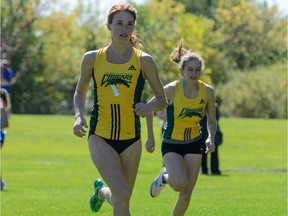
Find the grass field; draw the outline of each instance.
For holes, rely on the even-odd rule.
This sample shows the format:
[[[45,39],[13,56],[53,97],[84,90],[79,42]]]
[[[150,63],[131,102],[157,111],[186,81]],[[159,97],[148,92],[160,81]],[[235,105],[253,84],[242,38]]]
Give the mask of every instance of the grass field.
[[[6,189],[1,192],[1,216],[84,216],[95,215],[89,208],[89,199],[93,191],[92,183],[99,175],[90,158],[86,138],[81,139],[74,136],[72,132],[73,116],[21,115],[11,115],[10,124],[1,157],[2,176],[6,183]],[[220,156],[220,165],[223,176],[214,176],[200,175],[192,197],[191,203],[186,215],[203,216],[283,216],[287,215],[287,120],[246,119],[222,118],[219,123],[224,135],[224,144],[219,148]],[[158,198],[152,199],[149,194],[150,183],[154,179],[162,165],[162,161],[160,153],[160,142],[158,142],[157,148],[154,154],[148,154],[143,147],[142,157],[136,184],[131,201],[131,212],[133,216],[169,216],[177,196],[170,188],[166,187]],[[97,215],[108,216],[112,215],[111,207],[106,201]],[[159,121],[155,120],[155,135],[160,134]],[[143,123],[143,141],[146,133],[145,127]],[[155,138],[160,140],[160,136]]]

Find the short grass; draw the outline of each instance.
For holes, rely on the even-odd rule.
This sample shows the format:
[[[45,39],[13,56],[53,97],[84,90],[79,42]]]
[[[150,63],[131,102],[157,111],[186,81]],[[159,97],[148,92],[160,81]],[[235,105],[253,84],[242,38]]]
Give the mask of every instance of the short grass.
[[[91,160],[88,149],[86,138],[81,139],[74,136],[72,132],[73,116],[41,115],[12,115],[10,119],[11,126],[8,130],[6,141],[1,155],[2,171],[2,176],[7,185],[5,190],[1,192],[1,215],[6,216],[84,216],[94,215],[89,208],[89,199],[93,191],[92,184],[95,178],[100,177]],[[192,197],[191,203],[186,215],[209,216],[287,216],[287,120],[247,119],[222,118],[219,123],[224,134],[224,142],[220,148],[220,164],[223,176],[214,176],[200,175]],[[157,148],[154,154],[147,153],[144,147],[138,176],[131,202],[131,214],[137,216],[170,216],[178,194],[166,187],[158,198],[152,199],[149,194],[150,183],[154,179],[162,165],[160,150],[160,130],[159,121],[155,119],[155,133],[158,139]],[[111,216],[112,210],[108,203],[104,203],[98,215]],[[146,133],[145,126],[143,120],[143,141]]]

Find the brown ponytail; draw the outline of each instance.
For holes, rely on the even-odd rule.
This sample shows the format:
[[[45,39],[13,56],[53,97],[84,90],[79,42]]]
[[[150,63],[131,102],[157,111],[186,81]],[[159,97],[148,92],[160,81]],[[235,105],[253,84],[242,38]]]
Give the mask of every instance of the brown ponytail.
[[[181,41],[178,46],[173,51],[170,56],[170,60],[176,62],[178,65],[179,63],[179,69],[182,70],[184,69],[185,65],[186,62],[191,60],[194,59],[198,60],[201,64],[201,69],[202,71],[205,67],[205,60],[198,54],[194,52],[191,52],[191,51],[184,48],[183,45],[182,41]]]

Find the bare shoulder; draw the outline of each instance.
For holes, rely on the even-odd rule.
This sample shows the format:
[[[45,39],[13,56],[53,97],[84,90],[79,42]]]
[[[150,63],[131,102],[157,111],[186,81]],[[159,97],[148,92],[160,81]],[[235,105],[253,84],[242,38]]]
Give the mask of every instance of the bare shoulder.
[[[158,76],[157,66],[156,65],[151,55],[148,54],[142,51],[141,57],[140,58],[141,66],[143,74],[144,79],[146,79],[146,78],[151,81],[153,81],[156,77],[154,76]]]
[[[174,101],[175,89],[175,81],[174,81],[172,82],[171,82],[164,86],[164,90],[167,98],[169,101]]]
[[[206,90],[207,94],[209,95],[213,94],[211,95],[214,95],[214,88],[212,86],[205,83],[204,83]]]
[[[94,63],[94,61],[95,61],[98,50],[94,50],[92,51],[88,51],[84,54],[83,58],[83,62],[88,63]]]
[[[154,61],[151,55],[142,51],[141,58],[141,62],[143,66],[148,63],[154,63]]]
[[[165,85],[164,89],[165,87],[165,92],[166,90],[169,91],[174,91],[175,89],[175,81],[173,81],[171,82],[166,85]]]

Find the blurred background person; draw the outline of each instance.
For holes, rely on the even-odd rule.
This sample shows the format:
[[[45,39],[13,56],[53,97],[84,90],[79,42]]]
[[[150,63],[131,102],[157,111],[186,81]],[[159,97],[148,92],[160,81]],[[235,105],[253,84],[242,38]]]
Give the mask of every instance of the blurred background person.
[[[1,147],[3,146],[6,132],[5,129],[6,128],[8,127],[8,119],[11,112],[11,105],[10,96],[7,90],[3,88],[2,87],[0,92],[1,96],[0,104],[1,112],[1,132],[0,130],[1,138]]]
[[[9,94],[7,90],[5,89],[1,89],[0,96],[1,94],[0,104],[1,116],[0,120],[1,124],[0,134],[1,148],[1,152],[4,143],[6,132],[6,130],[5,129],[9,127],[9,123],[8,118],[10,112],[11,106],[11,104]],[[2,174],[0,178],[1,182],[1,190],[4,190],[5,186],[5,183],[3,179],[2,178]]]
[[[209,154],[211,155],[210,160],[210,170],[212,175],[221,175],[221,172],[219,168],[219,163],[218,148],[221,143],[222,145],[223,139],[223,135],[221,129],[220,131],[219,123],[220,113],[219,108],[219,104],[217,103],[215,103],[216,110],[217,128],[215,136],[215,151]],[[208,136],[207,127],[207,118],[205,114],[205,117],[200,121],[201,129],[201,133],[204,140],[206,140]],[[209,174],[207,163],[208,154],[204,153],[203,153],[202,157],[201,168],[203,174]]]
[[[11,92],[13,80],[13,71],[10,66],[10,62],[8,60],[4,59],[2,60],[1,61],[1,88],[6,89],[10,95]]]

